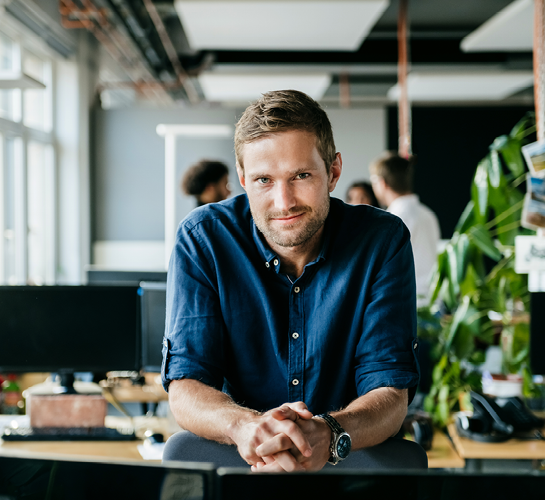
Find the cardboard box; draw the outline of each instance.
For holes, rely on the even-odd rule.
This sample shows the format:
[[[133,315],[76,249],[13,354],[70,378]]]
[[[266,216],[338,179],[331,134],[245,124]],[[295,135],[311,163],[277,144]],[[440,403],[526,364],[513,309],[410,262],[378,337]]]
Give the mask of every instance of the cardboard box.
[[[27,412],[30,417],[30,425],[33,427],[103,427],[105,422],[105,418],[107,411],[107,403],[105,398],[99,395],[69,394],[71,395],[30,395],[27,399]]]

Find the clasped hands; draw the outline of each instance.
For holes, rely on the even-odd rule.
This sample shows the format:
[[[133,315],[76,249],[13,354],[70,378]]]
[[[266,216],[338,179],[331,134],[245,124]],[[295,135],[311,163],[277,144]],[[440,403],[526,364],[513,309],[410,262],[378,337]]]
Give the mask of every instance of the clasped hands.
[[[288,403],[264,413],[241,425],[235,441],[239,452],[243,459],[252,466],[252,472],[284,472],[311,471],[320,470],[325,464],[330,456],[329,448],[331,440],[331,431],[327,424],[321,419],[315,418],[303,402]]]

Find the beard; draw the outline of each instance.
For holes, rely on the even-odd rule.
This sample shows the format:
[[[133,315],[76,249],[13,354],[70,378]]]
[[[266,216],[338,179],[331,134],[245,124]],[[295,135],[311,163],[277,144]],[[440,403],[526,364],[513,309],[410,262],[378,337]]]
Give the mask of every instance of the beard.
[[[254,211],[250,204],[250,209],[255,223],[260,232],[264,235],[266,239],[282,247],[295,247],[304,244],[312,238],[324,224],[329,213],[330,205],[329,194],[320,205],[314,208],[307,205],[297,206],[286,212],[270,212],[258,213]],[[303,220],[279,228],[275,228],[271,219],[285,217],[303,213],[307,214]]]

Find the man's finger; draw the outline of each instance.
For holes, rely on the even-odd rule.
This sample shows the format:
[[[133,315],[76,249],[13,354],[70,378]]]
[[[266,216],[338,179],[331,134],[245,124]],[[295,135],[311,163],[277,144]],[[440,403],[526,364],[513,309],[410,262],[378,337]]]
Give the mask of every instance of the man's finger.
[[[287,406],[298,414],[300,418],[307,420],[312,419],[313,415],[308,409],[307,405],[303,402],[299,401],[300,402],[288,403],[282,406]]]
[[[274,455],[274,463],[268,464],[261,468],[260,471],[265,472],[283,472],[281,471],[292,472],[303,471],[305,470],[301,464],[297,461],[289,451],[284,451]],[[280,466],[280,469],[277,467]]]
[[[277,420],[290,420],[295,421],[299,418],[301,418],[299,414],[286,404],[280,407],[270,410],[270,415]]]
[[[293,443],[291,439],[283,433],[280,433],[265,442],[256,448],[257,455],[262,457],[267,456],[271,456],[282,451],[288,450],[293,447]]]

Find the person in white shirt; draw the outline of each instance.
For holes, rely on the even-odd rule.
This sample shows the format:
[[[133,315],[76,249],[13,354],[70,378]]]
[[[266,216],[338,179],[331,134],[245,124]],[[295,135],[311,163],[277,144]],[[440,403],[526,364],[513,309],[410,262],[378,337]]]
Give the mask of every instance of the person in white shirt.
[[[433,211],[419,201],[419,197],[412,192],[413,186],[414,164],[413,158],[408,160],[400,156],[395,152],[387,151],[371,163],[370,167],[371,179],[373,190],[381,206],[387,207],[387,211],[401,218],[410,231],[415,264],[417,295],[417,306],[427,305],[429,297],[429,283],[432,271],[437,259],[437,247],[440,237],[440,230],[438,220]]]

